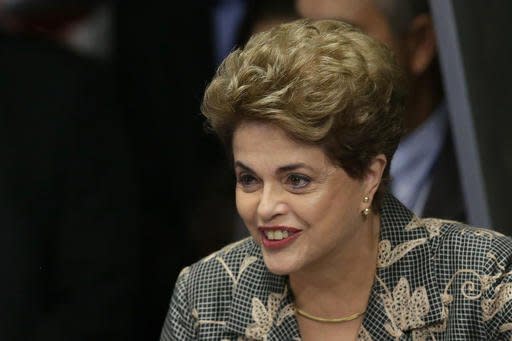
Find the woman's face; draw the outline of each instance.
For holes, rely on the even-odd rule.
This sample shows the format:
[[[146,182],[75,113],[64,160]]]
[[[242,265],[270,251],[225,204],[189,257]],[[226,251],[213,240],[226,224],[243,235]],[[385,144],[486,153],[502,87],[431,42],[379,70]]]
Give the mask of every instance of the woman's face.
[[[356,246],[351,244],[364,229],[361,228],[365,221],[361,214],[362,210],[371,204],[362,202],[364,197],[373,193],[372,181],[352,179],[341,167],[335,166],[320,147],[301,143],[289,138],[283,130],[276,126],[268,123],[245,122],[236,129],[233,138],[233,149],[237,182],[236,191],[236,201],[238,212],[255,241],[261,245],[265,263],[271,272],[282,275],[309,269],[315,269],[320,265],[326,265],[341,259]]]

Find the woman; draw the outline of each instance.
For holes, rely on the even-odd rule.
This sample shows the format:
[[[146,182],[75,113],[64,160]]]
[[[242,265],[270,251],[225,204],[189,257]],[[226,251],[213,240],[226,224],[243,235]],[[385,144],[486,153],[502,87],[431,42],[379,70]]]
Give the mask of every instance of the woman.
[[[402,76],[388,49],[351,26],[341,22],[299,20],[253,36],[244,48],[229,54],[205,92],[202,110],[212,127],[232,153],[236,178],[236,201],[238,211],[252,237],[232,244],[183,270],[178,278],[162,333],[161,340],[343,340],[510,339],[512,335],[512,239],[491,231],[474,229],[456,222],[417,218],[385,190],[390,163],[402,132],[401,116],[404,99]]]

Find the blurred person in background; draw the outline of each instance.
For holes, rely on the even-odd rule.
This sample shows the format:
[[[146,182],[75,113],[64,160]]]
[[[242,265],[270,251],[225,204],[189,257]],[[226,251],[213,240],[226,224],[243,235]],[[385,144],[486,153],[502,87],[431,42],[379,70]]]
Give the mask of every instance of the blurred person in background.
[[[265,0],[247,0],[246,3],[245,14],[242,19],[237,31],[236,41],[235,45],[238,47],[244,46],[249,39],[253,34],[267,30],[279,24],[300,18],[296,10],[295,5],[295,0],[283,0],[279,1]]]
[[[427,0],[297,0],[297,9],[302,16],[316,19],[327,18],[344,20],[357,26],[367,33],[383,42],[393,49],[399,62],[405,70],[410,90],[410,96],[406,104],[405,119],[407,134],[402,140],[394,157],[391,169],[391,190],[396,197],[419,216],[432,216],[454,220],[465,221],[466,217],[458,170],[449,123],[448,110],[444,97],[437,55],[436,38]]]
[[[124,123],[115,100],[113,75],[106,65],[79,53],[58,39],[58,32],[83,14],[95,10],[91,2],[64,8],[50,1],[17,1],[11,8],[5,0],[0,8],[3,29],[0,34],[0,213],[2,236],[0,243],[2,276],[0,287],[0,340],[132,340],[134,326],[134,299],[137,278],[136,195],[132,172],[132,162]]]
[[[112,37],[112,15],[110,0],[46,0],[42,1],[26,0],[2,0],[0,4],[0,24],[6,31],[36,35],[52,40],[71,49],[77,53],[100,60],[106,60],[111,57]]]

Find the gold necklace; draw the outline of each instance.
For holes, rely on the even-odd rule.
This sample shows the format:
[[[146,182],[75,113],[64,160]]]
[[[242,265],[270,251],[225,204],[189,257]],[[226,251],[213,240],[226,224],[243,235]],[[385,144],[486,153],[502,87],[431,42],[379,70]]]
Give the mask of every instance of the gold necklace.
[[[296,312],[300,315],[306,318],[317,322],[328,323],[337,323],[351,321],[361,316],[365,313],[365,311],[357,313],[347,316],[336,318],[324,318],[315,316],[308,313],[302,310],[297,307],[295,307]]]

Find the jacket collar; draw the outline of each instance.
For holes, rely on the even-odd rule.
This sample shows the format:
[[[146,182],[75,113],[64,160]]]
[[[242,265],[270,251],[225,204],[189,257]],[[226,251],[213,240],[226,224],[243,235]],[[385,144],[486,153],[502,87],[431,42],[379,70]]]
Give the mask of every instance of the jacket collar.
[[[435,233],[435,229],[426,228],[424,221],[418,218],[395,198],[388,193],[384,199],[381,215],[381,230],[377,271],[363,326],[371,335],[386,335],[399,336],[404,332],[443,322],[444,316],[439,287],[432,263],[433,256],[429,240]]]
[[[377,272],[364,321],[362,326],[372,335],[400,334],[407,331],[443,321],[443,310],[436,278],[431,266],[431,251],[428,242],[429,230],[422,226],[422,222],[389,193],[385,198],[381,212],[381,238]],[[293,308],[293,298],[288,289],[287,277],[275,275],[268,271],[263,261],[260,247],[251,241],[252,245],[245,258],[251,260],[249,269],[240,273],[239,279],[233,288],[232,301],[227,311],[225,329],[238,335],[247,335],[248,330],[252,339],[291,340],[299,338],[299,331]]]

